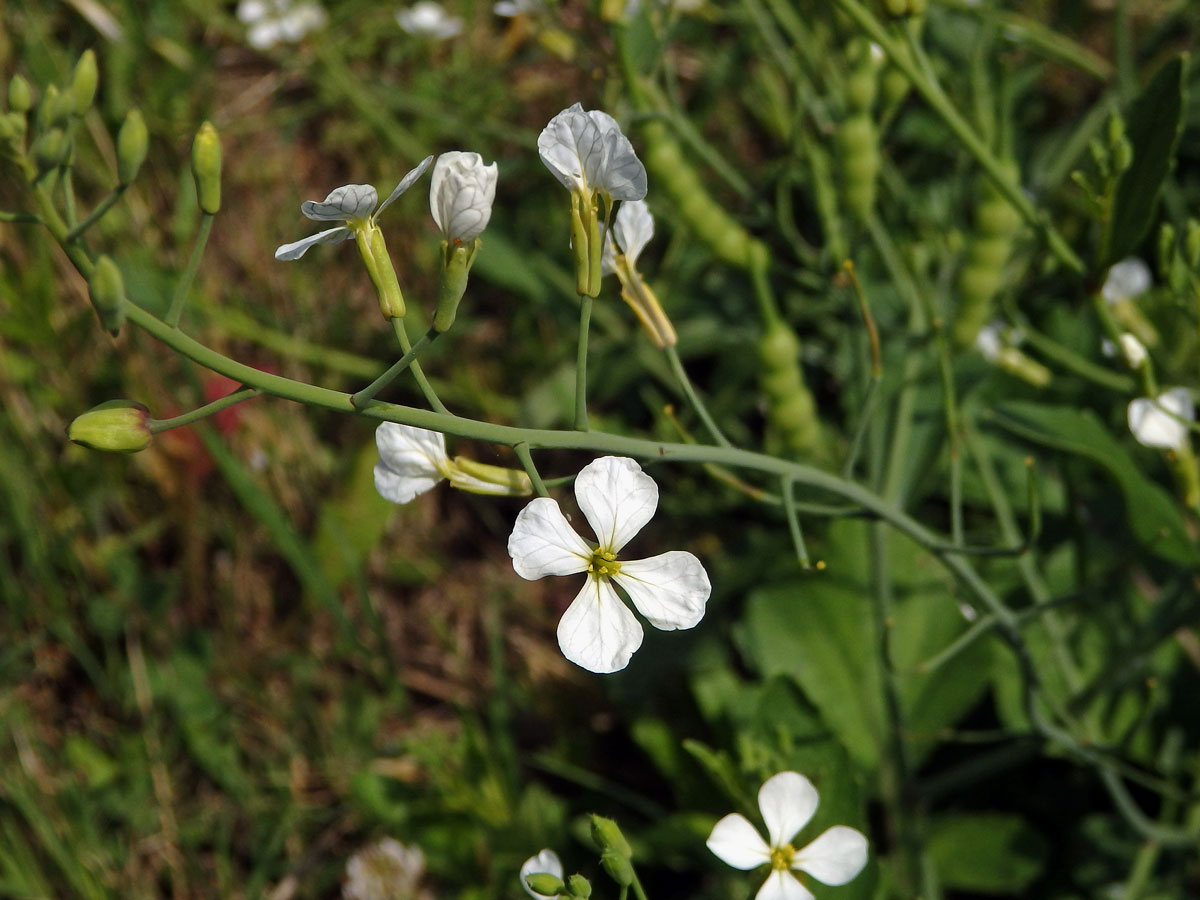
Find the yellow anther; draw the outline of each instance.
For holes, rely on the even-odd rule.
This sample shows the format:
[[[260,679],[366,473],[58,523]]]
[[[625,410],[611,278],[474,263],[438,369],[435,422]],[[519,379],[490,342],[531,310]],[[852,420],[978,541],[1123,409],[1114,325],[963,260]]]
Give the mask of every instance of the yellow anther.
[[[771,849],[770,863],[773,870],[784,871],[789,870],[796,850],[788,843],[782,846]]]

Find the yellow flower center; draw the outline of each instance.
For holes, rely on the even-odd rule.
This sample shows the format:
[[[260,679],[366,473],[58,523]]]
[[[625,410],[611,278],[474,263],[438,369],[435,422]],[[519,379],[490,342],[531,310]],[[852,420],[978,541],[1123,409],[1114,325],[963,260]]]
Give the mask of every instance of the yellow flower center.
[[[790,870],[792,861],[796,851],[790,844],[785,844],[779,847],[772,848],[770,856],[770,865],[773,870],[782,871]]]
[[[595,576],[610,577],[619,573],[621,568],[615,554],[602,548],[598,548],[592,554],[587,567],[587,571]]]

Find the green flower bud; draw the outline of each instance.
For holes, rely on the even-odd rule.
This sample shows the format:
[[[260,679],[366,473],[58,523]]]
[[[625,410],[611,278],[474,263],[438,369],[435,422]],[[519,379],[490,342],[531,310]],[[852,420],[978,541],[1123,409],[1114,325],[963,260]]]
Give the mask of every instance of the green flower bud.
[[[205,122],[198,130],[192,146],[192,169],[196,184],[199,206],[204,213],[214,215],[219,211],[221,196],[221,147],[217,131],[211,122]]]
[[[148,410],[143,405],[125,400],[115,400],[101,404],[76,418],[69,427],[68,436],[71,441],[91,449],[111,452],[132,453],[145,449],[151,442],[152,434],[148,426]]]
[[[137,108],[128,112],[118,134],[117,144],[118,176],[120,184],[128,185],[134,180],[147,155],[148,147],[148,132],[143,116]]]
[[[479,244],[478,237],[469,245],[452,246],[446,241],[442,242],[444,266],[433,321],[433,328],[440,333],[449,330],[455,320],[457,308],[467,287],[469,271]]]
[[[69,96],[63,94],[56,85],[49,85],[45,90],[39,109],[38,117],[41,128],[48,129],[65,125],[68,121],[73,110],[73,99]]]
[[[45,172],[63,165],[69,157],[71,146],[69,138],[61,128],[52,128],[38,137],[32,148],[32,155],[39,172]]]
[[[123,324],[125,316],[124,305],[126,298],[122,277],[119,269],[110,256],[102,255],[96,262],[89,284],[91,301],[104,328],[115,337]]]
[[[590,897],[592,891],[592,887],[589,881],[583,876],[579,874],[573,874],[568,879],[568,889],[571,896],[585,900]]]
[[[601,865],[607,873],[619,887],[625,888],[633,884],[635,877],[632,866],[628,858],[615,852],[606,852],[601,855]]]
[[[1200,269],[1200,221],[1190,218],[1186,224],[1186,229],[1184,243],[1185,258],[1189,267],[1194,270]]]
[[[550,897],[555,897],[565,892],[566,885],[561,879],[549,873],[535,873],[526,877],[525,881],[531,890],[540,895]]]
[[[81,56],[74,70],[70,90],[72,110],[76,116],[83,116],[91,106],[95,98],[98,84],[98,70],[95,53],[89,48]]]
[[[19,143],[26,131],[27,125],[24,113],[16,112],[11,112],[0,115],[0,142],[15,144]]]
[[[632,850],[616,822],[611,819],[592,814],[591,819],[591,835],[596,844],[603,853],[613,853],[628,860],[632,857]]]
[[[1169,273],[1173,267],[1177,256],[1177,231],[1171,223],[1166,222],[1161,225],[1157,238],[1157,254],[1159,271]]]
[[[925,0],[883,0],[884,11],[890,16],[898,18],[921,15],[925,10],[926,4]]]
[[[11,79],[8,88],[8,103],[10,111],[22,113],[27,112],[32,106],[32,94],[29,82],[17,73]]]

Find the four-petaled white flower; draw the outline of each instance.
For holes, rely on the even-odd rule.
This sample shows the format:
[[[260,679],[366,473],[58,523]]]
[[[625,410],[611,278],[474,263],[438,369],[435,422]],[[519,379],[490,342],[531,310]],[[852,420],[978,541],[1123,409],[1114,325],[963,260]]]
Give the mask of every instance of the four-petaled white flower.
[[[603,251],[602,264],[604,274],[620,273],[616,257],[619,253],[624,256],[630,268],[636,270],[637,261],[642,251],[654,235],[654,219],[647,203],[643,199],[623,203],[618,211],[612,228],[606,235]]]
[[[1160,393],[1156,399],[1138,398],[1131,401],[1128,407],[1128,425],[1138,443],[1148,447],[1176,450],[1182,449],[1189,439],[1189,429],[1183,420],[1194,421],[1195,413],[1191,392],[1185,387],[1175,387]]]
[[[421,0],[413,6],[399,10],[396,14],[396,21],[402,29],[410,34],[441,40],[456,36],[461,33],[463,26],[462,19],[448,14],[441,5],[433,0]]]
[[[530,491],[515,491],[512,485],[489,482],[464,472],[458,463],[447,456],[444,434],[416,427],[385,421],[376,430],[376,441],[381,460],[374,468],[374,479],[377,490],[384,498],[398,504],[402,504],[431,489],[442,480],[449,480],[454,487],[474,493],[493,495],[508,495]]]
[[[473,152],[451,151],[440,155],[435,163],[431,178],[430,205],[433,218],[451,245],[469,244],[483,232],[489,221],[494,200],[497,180],[497,164],[484,165],[480,154]]]
[[[550,874],[559,879],[563,878],[564,871],[561,861],[555,852],[550,849],[544,849],[535,856],[531,857],[524,862],[520,870],[520,879],[525,892],[536,900],[545,900],[549,895],[540,894],[532,890],[525,881],[527,877],[534,874]]]
[[[292,243],[282,245],[275,250],[275,259],[288,261],[298,259],[311,247],[317,244],[338,243],[375,228],[374,219],[411,186],[426,170],[434,159],[430,155],[405,176],[384,202],[376,207],[378,196],[374,186],[354,184],[341,186],[331,191],[324,201],[305,201],[301,207],[302,213],[311,220],[344,223]]]
[[[565,658],[593,672],[606,673],[623,669],[644,638],[641,625],[617,595],[613,585],[621,587],[638,611],[658,629],[668,630],[692,628],[702,619],[711,587],[706,571],[694,554],[676,550],[643,560],[618,560],[618,553],[652,517],[658,502],[658,485],[631,459],[605,456],[584,467],[574,483],[578,505],[598,537],[600,546],[593,547],[575,532],[553,498],[536,498],[519,514],[507,546],[517,574],[531,581],[550,575],[587,574],[586,582],[561,619],[556,634]]]
[[[293,43],[300,41],[307,32],[322,27],[328,19],[325,10],[319,3],[310,1],[295,3],[290,0],[240,0],[237,9],[237,18],[248,27],[247,40],[253,48],[263,50],[282,42]]]
[[[391,838],[386,838],[355,853],[347,863],[343,896],[344,900],[415,900],[418,896],[418,884],[425,871],[425,859],[422,851],[416,844],[408,847]]]
[[[772,776],[761,787],[758,797],[759,808],[770,839],[766,841],[743,815],[732,813],[717,822],[706,843],[710,850],[723,861],[737,869],[748,870],[767,863],[772,869],[755,900],[813,900],[814,896],[794,873],[801,870],[827,885],[843,885],[860,873],[867,861],[868,841],[862,833],[847,826],[832,826],[803,848],[797,849],[789,842],[811,819],[818,805],[818,793],[810,781],[798,773],[787,771]]]
[[[555,116],[538,136],[539,155],[554,176],[569,190],[589,200],[597,192],[612,200],[638,200],[645,197],[647,190],[647,175],[631,144],[614,118],[600,110],[584,111],[579,102]]]
[[[1104,299],[1110,305],[1126,300],[1133,299],[1149,290],[1152,284],[1151,272],[1144,261],[1135,257],[1129,257],[1113,265],[1108,272],[1101,292]]]

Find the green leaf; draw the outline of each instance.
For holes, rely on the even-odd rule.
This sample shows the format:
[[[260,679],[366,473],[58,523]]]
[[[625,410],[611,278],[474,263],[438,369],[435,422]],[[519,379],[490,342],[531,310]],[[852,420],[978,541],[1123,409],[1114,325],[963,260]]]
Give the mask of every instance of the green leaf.
[[[1110,237],[1099,268],[1104,269],[1132,253],[1150,227],[1165,181],[1170,170],[1184,123],[1186,103],[1187,54],[1181,54],[1165,64],[1136,99],[1128,114],[1126,133],[1133,150],[1132,163],[1120,177],[1114,199]]]
[[[1143,474],[1136,463],[1092,411],[1063,406],[1043,405],[1030,402],[1014,401],[997,407],[991,420],[1006,430],[1030,441],[1086,459],[1104,468],[1116,482],[1124,499],[1128,521],[1135,538],[1143,548],[1167,560],[1191,566],[1200,565],[1200,550],[1188,535],[1185,522],[1178,505],[1166,491]]]
[[[1046,851],[1044,839],[1018,816],[995,813],[961,813],[941,816],[933,822],[927,845],[928,853],[937,866],[939,880],[944,888],[992,894],[1020,894],[1038,877],[1044,865]]]

